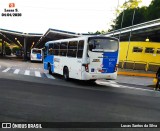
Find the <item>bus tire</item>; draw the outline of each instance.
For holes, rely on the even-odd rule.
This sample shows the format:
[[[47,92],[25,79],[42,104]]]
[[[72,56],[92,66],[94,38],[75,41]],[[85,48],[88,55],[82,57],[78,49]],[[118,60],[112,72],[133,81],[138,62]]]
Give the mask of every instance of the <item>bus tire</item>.
[[[63,76],[66,81],[70,80],[69,79],[69,72],[68,67],[64,67],[63,72]]]
[[[48,67],[49,74],[52,74],[50,63]]]
[[[94,79],[86,81],[90,84],[96,84],[95,81],[97,80]]]
[[[93,80],[88,80],[89,82],[94,83],[95,83],[96,79],[91,79]]]

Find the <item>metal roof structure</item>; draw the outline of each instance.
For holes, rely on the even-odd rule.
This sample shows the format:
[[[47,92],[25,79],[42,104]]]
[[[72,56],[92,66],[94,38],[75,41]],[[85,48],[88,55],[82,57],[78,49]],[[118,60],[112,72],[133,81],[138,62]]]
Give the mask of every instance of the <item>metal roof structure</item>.
[[[132,39],[130,40],[137,40],[144,41],[147,37],[152,41],[156,41],[160,42],[160,19],[157,19],[150,21],[139,24],[138,24],[131,26],[116,30],[112,31],[107,33],[106,36],[114,36],[119,38],[120,35],[120,40],[124,41],[128,40],[128,38],[130,34],[131,30],[132,32]]]
[[[53,29],[49,28],[46,33],[42,36],[36,44],[35,47],[39,47],[39,48],[44,46],[44,44],[48,41],[57,40],[62,39],[73,38],[81,36],[81,34],[78,34],[74,32],[65,31],[61,30]]]
[[[30,48],[30,47],[43,48],[44,44],[48,41],[56,40],[61,39],[73,38],[85,35],[89,35],[88,34],[82,34],[73,32],[60,30],[54,29],[49,28],[45,34],[33,33],[27,33],[9,30],[0,28],[0,39],[4,39],[2,40],[5,41],[9,43],[14,43],[23,48],[24,47],[24,43],[26,43],[26,51],[31,49]],[[131,30],[132,30],[132,36],[131,40],[138,40],[143,41],[147,38],[148,38],[152,41],[156,41],[160,42],[160,19],[155,19],[157,20],[154,20],[146,22],[128,27],[113,31],[107,33],[106,36],[114,36],[118,38],[120,37],[121,41],[127,41]]]
[[[7,42],[12,44],[13,43],[14,43],[19,46],[22,47],[24,46],[24,38],[27,38],[28,44],[27,46],[30,47],[33,42],[36,43],[37,43],[37,42],[40,38],[41,36],[42,38],[43,34],[27,33],[26,33],[15,31],[5,29],[1,29],[0,27],[0,38]]]
[[[22,48],[24,51],[24,58],[26,61],[27,57],[27,52],[30,52],[30,49],[35,47],[38,48],[43,48],[44,44],[48,41],[62,39],[72,38],[80,36],[81,35],[73,32],[58,30],[49,28],[47,32],[43,35],[44,34],[32,33],[26,33],[15,31],[5,29],[1,29],[0,27],[0,39],[2,39],[2,41],[5,41],[11,44],[15,44]]]

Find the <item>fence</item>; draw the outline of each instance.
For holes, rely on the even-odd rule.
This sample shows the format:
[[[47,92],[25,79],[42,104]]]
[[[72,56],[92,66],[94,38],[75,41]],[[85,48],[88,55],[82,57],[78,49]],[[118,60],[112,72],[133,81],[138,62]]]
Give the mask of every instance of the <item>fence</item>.
[[[148,71],[156,72],[160,66],[160,63],[156,63],[150,62],[149,63],[142,61],[119,61],[119,66],[117,67],[124,69],[140,70],[143,70],[147,72]]]

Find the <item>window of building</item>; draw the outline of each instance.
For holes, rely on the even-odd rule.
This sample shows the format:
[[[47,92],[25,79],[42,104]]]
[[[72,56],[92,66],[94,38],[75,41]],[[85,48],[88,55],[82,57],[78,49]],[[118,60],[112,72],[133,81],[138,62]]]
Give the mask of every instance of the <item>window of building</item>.
[[[146,48],[145,51],[145,53],[154,53],[154,48]]]
[[[160,48],[158,48],[156,53],[159,54],[160,54]]]
[[[133,47],[133,52],[142,52],[143,50],[143,48],[141,47]]]

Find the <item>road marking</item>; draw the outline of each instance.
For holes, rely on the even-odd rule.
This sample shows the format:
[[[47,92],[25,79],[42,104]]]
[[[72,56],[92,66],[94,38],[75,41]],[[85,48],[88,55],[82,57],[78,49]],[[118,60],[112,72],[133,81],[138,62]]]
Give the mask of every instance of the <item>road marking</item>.
[[[116,84],[112,84],[108,82],[104,82],[98,81],[95,83],[103,85],[107,85],[117,88],[125,88],[123,89],[127,88],[126,89],[138,90],[145,91],[149,91],[153,92],[155,90],[141,88],[133,87],[127,86]]]
[[[117,82],[105,81],[107,82],[101,81],[97,81],[96,83],[104,85],[108,85],[114,87],[119,87],[121,86],[116,83]]]
[[[120,88],[125,88],[137,90],[146,91],[152,91],[153,93],[154,90],[147,89],[134,87],[125,86],[121,85]]]
[[[43,73],[45,74],[47,78],[51,79],[55,79],[53,76],[47,73]],[[34,71],[36,77],[42,77],[40,72],[38,71]],[[14,74],[19,74],[20,70],[21,69],[15,69],[13,73]],[[28,75],[29,77],[30,73],[30,70],[25,70],[24,75]],[[6,68],[6,69],[1,72],[7,72],[12,68]],[[0,67],[1,67],[1,66],[0,65]]]
[[[39,71],[35,71],[35,76],[37,77],[41,77],[41,75]]]
[[[113,87],[120,87],[120,85],[116,84],[108,84],[111,85]]]
[[[113,83],[111,84],[116,84],[118,83],[112,80],[107,80],[106,82]]]
[[[18,74],[20,70],[21,69],[17,69],[12,73],[17,74]]]
[[[8,68],[2,71],[3,72],[7,72],[12,68]]]
[[[44,74],[48,77],[46,78],[55,79],[53,76],[47,73]]]
[[[25,75],[30,75],[30,71],[29,70],[25,70],[24,76]]]

